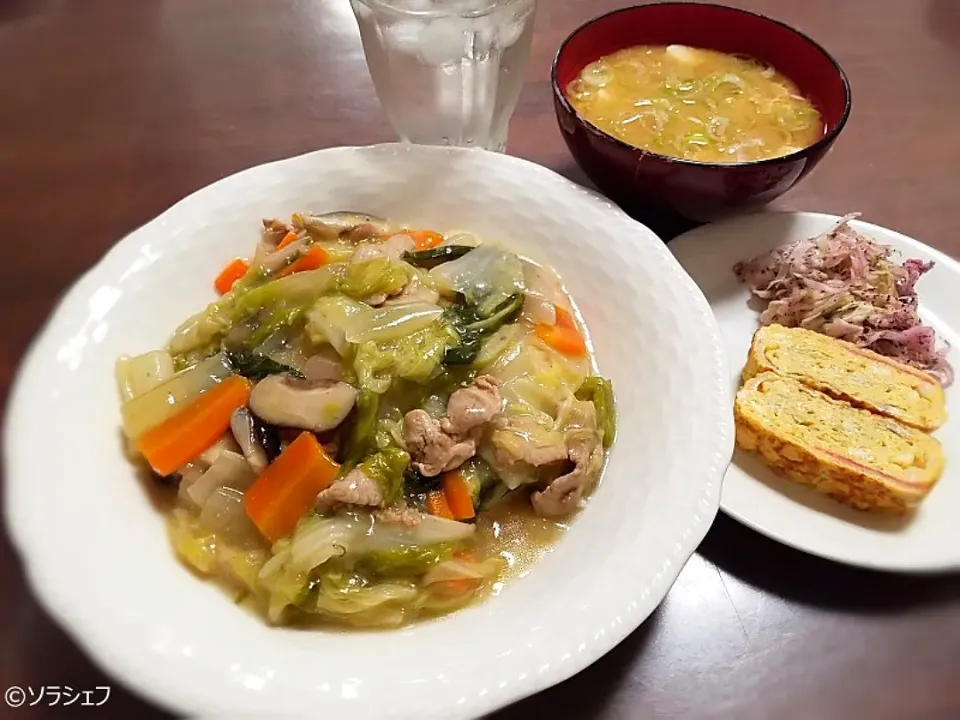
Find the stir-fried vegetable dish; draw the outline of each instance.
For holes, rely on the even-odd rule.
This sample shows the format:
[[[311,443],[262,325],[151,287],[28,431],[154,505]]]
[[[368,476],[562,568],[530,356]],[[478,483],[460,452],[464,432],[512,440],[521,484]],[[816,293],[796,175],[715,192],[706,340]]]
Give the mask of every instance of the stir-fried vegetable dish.
[[[290,222],[267,219],[252,258],[231,260],[212,281],[219,298],[176,329],[166,348],[117,361],[123,429],[132,446],[170,490],[169,533],[178,556],[196,572],[218,579],[274,623],[332,622],[356,626],[389,627],[458,608],[498,586],[507,570],[537,556],[536,546],[552,540],[598,481],[616,427],[612,384],[593,373],[589,343],[572,303],[555,272],[498,245],[468,236],[407,229],[368,215],[338,211],[324,215],[294,214]]]

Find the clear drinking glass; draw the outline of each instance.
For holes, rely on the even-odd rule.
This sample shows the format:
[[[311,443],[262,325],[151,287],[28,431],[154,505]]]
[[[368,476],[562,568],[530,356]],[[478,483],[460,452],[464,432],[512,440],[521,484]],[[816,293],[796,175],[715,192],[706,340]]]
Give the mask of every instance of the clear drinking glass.
[[[423,144],[479,147],[502,152],[506,145],[508,123],[518,101],[531,44],[536,0],[351,0],[358,23],[368,67],[381,103],[394,129],[404,141]]]

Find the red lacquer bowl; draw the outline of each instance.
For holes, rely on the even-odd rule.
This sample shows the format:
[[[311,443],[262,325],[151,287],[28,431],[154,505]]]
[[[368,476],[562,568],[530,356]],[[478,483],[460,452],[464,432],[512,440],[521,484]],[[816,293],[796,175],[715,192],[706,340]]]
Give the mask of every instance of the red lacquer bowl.
[[[848,80],[837,62],[813,40],[784,24],[750,12],[719,5],[675,2],[624,8],[599,17],[578,28],[562,44],[553,63],[552,78],[556,113],[563,137],[578,165],[607,196],[646,221],[651,215],[697,222],[709,221],[767,203],[788,190],[814,168],[839,135],[851,111],[851,94]],[[816,143],[786,156],[749,162],[726,164],[686,161],[635,148],[595,127],[575,112],[564,91],[583,67],[605,55],[630,46],[679,44],[750,56],[771,65],[796,83],[802,93],[816,105],[824,119],[825,133]]]

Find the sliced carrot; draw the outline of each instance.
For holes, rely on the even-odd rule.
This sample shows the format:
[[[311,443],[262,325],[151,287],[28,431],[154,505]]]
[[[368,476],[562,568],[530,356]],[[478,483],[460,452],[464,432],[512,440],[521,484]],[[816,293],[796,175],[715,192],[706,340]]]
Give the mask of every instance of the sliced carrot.
[[[217,277],[214,284],[218,293],[222,295],[230,291],[235,282],[244,276],[249,269],[249,265],[243,258],[237,258],[225,267]]]
[[[468,484],[458,469],[444,473],[442,480],[443,491],[449,509],[456,520],[468,520],[475,517],[475,512],[472,495]]]
[[[284,236],[277,245],[276,250],[284,249],[283,248],[297,240],[298,236],[297,232],[289,231]]]
[[[428,513],[432,515],[448,519],[455,519],[448,503],[447,499],[443,490],[433,490],[427,494],[426,503]]]
[[[249,380],[237,375],[231,375],[175,414],[143,435],[137,442],[137,447],[157,473],[163,476],[170,475],[214,444],[229,429],[232,412],[248,403],[252,386]]]
[[[268,540],[274,542],[290,534],[302,516],[314,505],[318,493],[331,485],[339,470],[339,465],[329,458],[312,432],[302,432],[260,475],[245,493],[244,504],[246,514]]]
[[[318,269],[328,263],[329,259],[329,255],[322,247],[316,246],[311,246],[306,252],[287,266],[276,273],[275,278],[283,277],[298,272]]]
[[[401,234],[406,234],[414,240],[416,251],[429,249],[440,245],[444,240],[444,236],[438,232],[427,230],[406,230]]]
[[[536,335],[544,342],[560,352],[568,355],[579,356],[586,354],[586,344],[570,313],[560,306],[555,306],[556,314],[556,325],[548,325],[540,323],[536,324]]]

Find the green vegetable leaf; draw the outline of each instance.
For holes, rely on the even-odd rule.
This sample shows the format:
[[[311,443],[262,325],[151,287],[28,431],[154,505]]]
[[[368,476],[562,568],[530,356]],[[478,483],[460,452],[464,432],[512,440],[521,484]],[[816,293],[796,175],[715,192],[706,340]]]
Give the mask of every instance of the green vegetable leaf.
[[[329,343],[341,356],[345,356],[348,352],[350,344],[346,339],[346,329],[350,324],[351,317],[369,310],[369,305],[339,294],[334,296],[320,298],[307,314],[305,328],[307,336],[313,344],[318,345]]]
[[[511,490],[504,482],[498,482],[484,487],[482,490],[478,503],[478,511],[484,511],[501,503],[514,493],[519,489]]]
[[[586,378],[581,386],[575,393],[576,399],[590,401],[595,405],[599,427],[602,433],[602,441],[605,448],[611,446],[616,433],[616,416],[614,396],[611,381],[598,376],[591,376]]]
[[[257,324],[254,330],[244,343],[245,347],[257,347],[278,331],[291,327],[299,322],[303,315],[304,308],[281,306],[277,310],[268,313],[265,319]]]
[[[274,360],[266,356],[249,351],[227,352],[227,360],[236,373],[253,380],[259,380],[274,374],[288,374],[298,378],[304,378],[303,374],[297,369]]]
[[[414,546],[401,546],[396,549],[372,551],[363,556],[360,563],[366,570],[382,577],[406,577],[423,574],[433,566],[452,557],[458,547],[458,543],[439,543],[434,545]]]
[[[341,476],[354,467],[376,448],[375,439],[380,402],[380,396],[371,389],[361,389],[354,412],[353,420],[344,443],[340,450],[342,467],[340,472]]]
[[[360,344],[369,341],[383,342],[401,339],[416,331],[422,330],[438,323],[444,310],[434,303],[415,301],[375,308],[368,306],[366,310],[349,315],[344,324],[345,338],[348,342]]]
[[[302,272],[271,281],[251,289],[237,298],[230,309],[230,316],[233,322],[253,323],[253,330],[250,336],[244,340],[243,346],[249,348],[256,347],[277,331],[300,323],[304,314],[321,296],[335,291],[340,271],[333,265],[315,270]]]
[[[401,263],[392,262],[389,258],[381,256],[357,263],[348,264],[345,274],[340,283],[340,291],[346,295],[356,299],[362,299],[377,294],[383,294],[390,295],[399,292],[409,280],[409,270]]]
[[[461,258],[430,269],[430,277],[446,294],[452,291],[461,294],[469,305],[476,308],[481,318],[488,318],[509,298],[516,294],[522,294],[525,288],[523,263],[517,255],[491,245],[481,245]]]
[[[472,246],[458,245],[444,245],[433,248],[419,251],[404,252],[403,259],[410,264],[420,268],[429,269],[446,262],[462,257],[476,248]]]
[[[329,265],[319,269],[297,273],[271,281],[250,290],[237,299],[232,310],[234,320],[244,319],[256,313],[266,310],[277,312],[288,312],[295,308],[306,310],[321,297],[336,291],[339,275],[343,273],[340,265]]]
[[[444,362],[448,364],[468,364],[473,362],[480,353],[484,336],[492,333],[505,324],[516,319],[523,307],[523,295],[518,293],[509,297],[494,309],[489,316],[484,317],[476,307],[467,303],[451,306],[445,313],[448,321],[459,337],[458,344],[447,349],[444,356]]]
[[[521,292],[511,296],[495,307],[488,316],[482,316],[478,310],[478,319],[466,326],[467,331],[492,332],[503,325],[516,319],[522,309],[524,300]]]
[[[407,494],[416,495],[428,492],[434,489],[440,485],[442,481],[442,475],[437,475],[433,477],[427,477],[423,475],[413,467],[409,466],[404,474],[404,489]]]
[[[452,365],[457,364],[463,365],[472,363],[479,354],[482,347],[482,335],[480,332],[464,330],[458,331],[459,341],[457,345],[447,348],[444,354],[444,363]]]
[[[359,345],[354,360],[354,366],[360,386],[380,393],[387,392],[394,379],[401,378],[417,383],[426,383],[437,375],[450,337],[444,323],[435,322],[430,326],[398,339],[382,342],[368,341]]]
[[[487,494],[492,486],[502,484],[500,478],[489,464],[477,455],[462,464],[458,470],[468,487],[475,507],[479,505],[480,499],[483,495]]]
[[[382,506],[386,507],[391,505],[399,499],[403,485],[404,473],[410,463],[410,455],[399,448],[388,448],[369,457],[359,465],[359,469],[368,477],[376,481],[382,490],[383,496]]]

